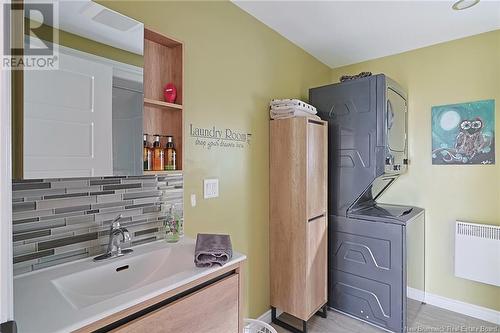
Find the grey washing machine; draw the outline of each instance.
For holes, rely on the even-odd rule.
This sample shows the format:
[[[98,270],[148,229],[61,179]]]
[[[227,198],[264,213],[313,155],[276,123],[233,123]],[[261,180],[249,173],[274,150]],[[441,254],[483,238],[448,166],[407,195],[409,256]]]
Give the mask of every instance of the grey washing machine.
[[[376,201],[398,177],[406,172],[408,167],[407,146],[407,95],[401,87],[383,74],[379,74],[346,82],[310,89],[308,101],[318,109],[320,117],[329,122],[329,197],[328,201],[329,227],[329,306],[337,310],[393,332],[403,332],[410,327],[422,303],[425,289],[425,261],[424,257],[425,227],[424,210],[418,207],[383,204]]]

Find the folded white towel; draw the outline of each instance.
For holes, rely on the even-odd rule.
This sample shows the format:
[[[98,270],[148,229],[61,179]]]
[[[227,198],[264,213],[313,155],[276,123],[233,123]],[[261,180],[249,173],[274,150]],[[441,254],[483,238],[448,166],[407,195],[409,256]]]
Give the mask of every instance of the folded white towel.
[[[309,109],[310,110],[314,111],[315,114],[317,109],[313,106],[300,100],[296,99],[274,99],[270,101],[270,106],[273,110],[273,108],[295,107],[299,107],[303,110]]]
[[[312,118],[320,121],[320,117],[311,113],[298,110],[295,111],[287,112],[276,113],[270,112],[270,118],[273,119],[283,119],[297,117],[307,117]]]
[[[315,114],[317,113],[316,109],[311,107],[297,106],[275,106],[271,107],[271,112],[276,113],[285,113],[289,112],[298,111],[306,112],[311,114]]]
[[[308,104],[298,99],[272,99],[270,103],[271,107],[273,105],[279,105],[286,104],[293,105],[297,105]]]

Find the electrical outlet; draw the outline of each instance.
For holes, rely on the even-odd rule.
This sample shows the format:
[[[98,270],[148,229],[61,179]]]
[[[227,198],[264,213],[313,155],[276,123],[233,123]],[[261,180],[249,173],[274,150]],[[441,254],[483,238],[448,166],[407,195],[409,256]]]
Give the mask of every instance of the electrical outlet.
[[[211,198],[215,198],[219,196],[219,180],[217,179],[205,179],[204,182],[204,198],[207,199]]]

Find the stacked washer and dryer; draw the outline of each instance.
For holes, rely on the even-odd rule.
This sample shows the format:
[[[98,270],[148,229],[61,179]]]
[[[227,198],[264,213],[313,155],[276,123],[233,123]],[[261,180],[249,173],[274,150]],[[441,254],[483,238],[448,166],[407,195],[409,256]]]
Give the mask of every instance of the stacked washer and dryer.
[[[411,325],[422,303],[425,289],[425,266],[424,247],[425,233],[424,210],[416,207],[379,203],[379,199],[386,189],[408,170],[407,119],[407,94],[398,84],[383,74],[380,74],[311,89],[309,95],[309,102],[318,109],[318,115],[329,124],[329,275],[329,307],[372,324],[393,332],[405,332]]]

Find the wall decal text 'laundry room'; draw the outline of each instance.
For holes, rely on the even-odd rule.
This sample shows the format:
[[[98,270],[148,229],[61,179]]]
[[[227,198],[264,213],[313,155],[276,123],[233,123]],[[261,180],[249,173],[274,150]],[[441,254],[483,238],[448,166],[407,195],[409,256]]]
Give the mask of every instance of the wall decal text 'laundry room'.
[[[189,133],[190,137],[194,139],[195,146],[199,146],[206,149],[219,148],[233,148],[242,149],[249,145],[252,134],[239,130],[227,128],[219,128],[215,126],[207,127],[197,127],[190,123]]]

